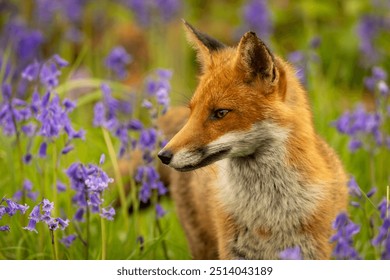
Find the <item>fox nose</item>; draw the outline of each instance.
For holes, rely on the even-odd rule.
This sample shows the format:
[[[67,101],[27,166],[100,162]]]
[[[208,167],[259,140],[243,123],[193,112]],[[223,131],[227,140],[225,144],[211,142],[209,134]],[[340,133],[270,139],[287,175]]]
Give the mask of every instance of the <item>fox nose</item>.
[[[170,163],[173,157],[173,153],[169,150],[163,150],[158,153],[158,156],[163,163],[167,165]]]

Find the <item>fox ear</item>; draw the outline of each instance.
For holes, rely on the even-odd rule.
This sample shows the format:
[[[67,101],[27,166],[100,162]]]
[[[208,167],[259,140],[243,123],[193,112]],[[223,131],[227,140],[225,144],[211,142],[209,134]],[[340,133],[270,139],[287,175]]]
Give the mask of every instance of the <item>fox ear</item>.
[[[197,52],[198,58],[202,66],[208,65],[211,61],[211,57],[212,53],[225,48],[224,44],[206,34],[201,32],[196,29],[190,24],[184,20],[183,21],[187,36],[188,41],[193,45]]]
[[[236,66],[240,71],[244,73],[246,80],[250,81],[258,76],[262,79],[270,83],[274,83],[277,78],[277,70],[274,61],[274,57],[268,48],[263,41],[258,38],[254,32],[247,32],[241,39],[237,51],[236,62]]]

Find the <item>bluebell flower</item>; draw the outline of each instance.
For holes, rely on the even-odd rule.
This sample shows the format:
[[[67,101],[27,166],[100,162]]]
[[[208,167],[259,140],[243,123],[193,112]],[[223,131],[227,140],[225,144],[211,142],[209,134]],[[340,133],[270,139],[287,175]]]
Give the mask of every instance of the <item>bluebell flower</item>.
[[[28,205],[23,205],[16,203],[10,199],[5,199],[6,203],[7,203],[8,207],[5,207],[6,213],[10,216],[11,216],[15,215],[17,211],[18,211],[23,214],[26,212],[29,207]]]
[[[140,136],[139,143],[142,150],[143,150],[147,149],[152,150],[155,148],[157,141],[157,133],[156,129],[152,128],[148,129],[143,129]]]
[[[28,152],[25,156],[24,154],[23,161],[25,164],[30,164],[32,160],[33,157],[31,153]]]
[[[139,24],[145,27],[151,25],[152,21],[163,23],[167,23],[177,16],[181,8],[181,0],[152,0],[148,1],[138,0],[124,0],[124,3],[133,11]]]
[[[54,207],[54,203],[49,201],[48,199],[44,199],[34,207],[29,216],[29,222],[27,226],[23,228],[27,230],[37,232],[36,227],[37,222],[43,222],[47,224],[49,230],[54,231],[59,228],[63,230],[69,225],[69,220],[64,220],[61,218],[54,218],[50,215]]]
[[[362,195],[360,188],[358,185],[354,176],[351,176],[350,180],[349,180],[347,185],[349,190],[349,194],[353,196],[359,197],[359,199]]]
[[[267,41],[273,30],[273,24],[271,18],[270,11],[267,4],[267,0],[252,0],[245,2],[247,3],[243,6],[244,30],[251,30],[257,33],[263,40]]]
[[[37,128],[36,124],[32,123],[27,123],[29,124],[23,125],[21,126],[21,130],[27,137],[31,137],[35,135],[36,129]]]
[[[10,231],[10,227],[7,225],[3,226],[0,226],[0,231],[8,231],[9,232]]]
[[[21,77],[31,82],[37,80],[39,76],[40,64],[39,65],[38,61],[34,61],[33,63],[28,65],[23,71],[21,74]]]
[[[131,130],[136,131],[140,131],[143,127],[143,126],[142,122],[136,119],[131,119],[133,120],[130,120],[127,126],[128,129]]]
[[[294,246],[296,247],[288,248],[286,249],[281,252],[280,253],[279,255],[282,260],[302,260],[301,251],[300,247],[298,246]]]
[[[331,237],[330,241],[336,243],[333,252],[333,256],[338,259],[361,259],[358,253],[353,246],[353,236],[357,234],[360,230],[360,226],[350,221],[346,213],[343,212],[338,215],[333,223],[333,227],[337,232]]]
[[[56,185],[58,192],[65,192],[66,190],[66,186],[63,182],[59,181],[58,180]]]
[[[48,199],[43,199],[42,204],[43,204],[42,206],[42,210],[46,212],[51,212],[54,208],[54,203],[49,201]]]
[[[97,102],[94,107],[94,114],[93,125],[96,126],[103,126],[103,125],[105,121],[105,116],[106,112],[105,111],[105,107],[103,103],[104,102]]]
[[[38,153],[39,157],[44,158],[46,157],[47,153],[47,144],[46,142],[42,142],[42,143],[39,148],[39,152]]]
[[[132,59],[131,55],[127,53],[125,49],[121,46],[117,46],[112,49],[110,53],[107,57],[105,61],[106,66],[111,70],[114,71],[118,78],[123,79],[126,77],[127,71],[126,72],[127,65],[131,63]]]
[[[368,195],[366,196],[370,198],[377,192],[377,188],[376,187],[372,187],[370,191],[366,193],[368,194],[365,195]]]
[[[164,215],[165,217],[166,212],[161,205],[157,203],[155,207],[156,215],[158,219],[163,217]]]
[[[67,226],[68,228],[69,223],[69,220],[68,219],[64,220],[61,218],[57,218],[55,219],[58,223],[58,225],[61,230],[64,230]]]
[[[390,214],[389,216],[390,211],[390,207],[386,198],[385,198],[379,203],[378,210],[380,211],[380,215],[382,222],[377,235],[372,241],[372,244],[380,249],[381,249],[381,258],[386,260],[390,259]]]
[[[60,238],[60,242],[64,244],[68,249],[76,239],[78,237],[74,234],[71,234],[71,235],[64,237],[61,239]]]
[[[365,64],[373,64],[378,60],[379,56],[378,50],[375,47],[375,40],[378,35],[380,31],[384,26],[382,18],[375,15],[370,14],[366,14],[361,17],[357,28],[357,32],[360,39],[360,49],[364,56]]]
[[[69,144],[65,146],[61,151],[61,153],[65,155],[66,154],[67,154],[74,149],[74,146]]]
[[[37,232],[36,227],[37,221],[33,219],[30,219],[28,224],[25,228],[24,226],[23,229],[35,232],[36,233],[38,233],[38,230]]]
[[[33,192],[32,189],[32,184],[30,180],[25,179],[23,183],[22,190],[19,190],[13,195],[13,199],[16,201],[20,201],[22,199],[23,193],[29,198],[34,201],[36,200],[39,194],[38,192]]]
[[[102,214],[101,212],[100,216],[108,220],[113,220],[116,213],[114,208],[112,207],[107,207],[102,209]]]
[[[105,161],[105,154],[103,154],[105,153],[101,154],[99,161],[99,165],[103,165]]]
[[[67,169],[66,173],[71,181],[71,186],[76,192],[72,200],[79,207],[74,216],[75,221],[82,221],[85,211],[88,206],[92,213],[96,213],[100,211],[100,208],[103,201],[102,196],[103,192],[108,188],[108,184],[113,182],[113,179],[111,178],[98,166],[90,164],[91,165],[86,166],[80,163],[74,163]]]
[[[357,106],[353,112],[346,112],[337,120],[333,124],[337,129],[340,133],[349,135],[351,137],[349,147],[351,151],[355,151],[359,148],[362,147],[366,149],[370,149],[375,148],[367,143],[361,140],[366,136],[370,136],[378,147],[385,144],[383,140],[384,136],[380,130],[383,122],[382,116],[376,112],[367,112],[363,106]]]
[[[141,202],[147,203],[151,197],[152,193],[151,185],[146,182],[143,182],[139,193],[139,198]]]
[[[78,208],[74,216],[74,220],[79,221],[77,222],[82,222],[83,220],[84,212],[85,212],[84,208],[80,207],[81,208]]]

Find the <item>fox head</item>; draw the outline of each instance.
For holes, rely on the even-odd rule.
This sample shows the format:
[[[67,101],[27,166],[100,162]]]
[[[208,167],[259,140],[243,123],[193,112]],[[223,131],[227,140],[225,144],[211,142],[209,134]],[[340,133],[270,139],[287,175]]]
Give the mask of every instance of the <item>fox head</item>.
[[[158,154],[162,162],[180,171],[190,171],[207,165],[224,158],[249,156],[264,145],[264,141],[271,140],[276,136],[270,126],[283,123],[289,116],[286,97],[287,87],[286,72],[290,66],[272,54],[263,41],[258,38],[254,32],[247,32],[241,39],[237,47],[228,47],[207,35],[198,31],[185,21],[184,24],[189,42],[193,44],[200,62],[202,71],[197,88],[189,104],[191,112],[188,120],[184,127],[178,132]],[[299,84],[294,79],[292,83]]]

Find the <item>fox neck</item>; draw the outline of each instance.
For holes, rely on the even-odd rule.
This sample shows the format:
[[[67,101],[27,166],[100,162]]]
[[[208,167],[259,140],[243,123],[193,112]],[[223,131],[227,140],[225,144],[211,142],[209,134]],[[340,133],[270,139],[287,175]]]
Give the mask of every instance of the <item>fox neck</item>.
[[[288,153],[286,144],[289,132],[268,124],[267,127],[272,133],[262,130],[260,134],[271,136],[268,140],[260,144],[253,154],[243,157],[234,157],[225,159],[218,162],[219,170],[219,187],[221,200],[228,211],[245,227],[264,227],[287,231],[300,225],[303,219],[312,213],[319,195],[316,191],[317,188],[312,188],[308,182],[304,182],[297,170],[288,164],[287,157]]]

